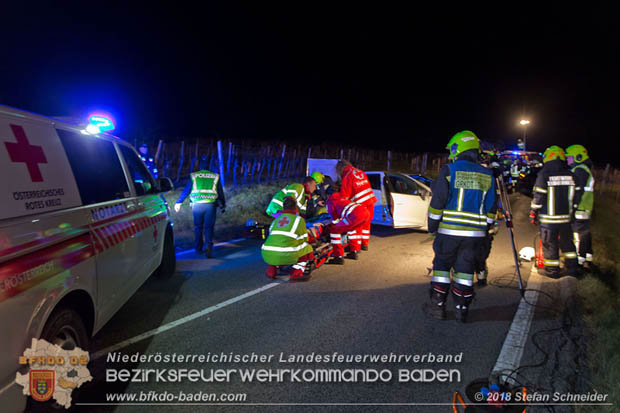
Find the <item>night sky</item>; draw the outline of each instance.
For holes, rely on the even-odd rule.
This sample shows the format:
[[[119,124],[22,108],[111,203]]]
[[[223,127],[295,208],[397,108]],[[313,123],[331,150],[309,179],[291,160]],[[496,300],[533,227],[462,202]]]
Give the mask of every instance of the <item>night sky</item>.
[[[523,114],[533,122],[528,129],[528,147],[541,151],[549,144],[584,143],[596,163],[620,161],[610,146],[618,141],[616,121],[620,115],[620,81],[619,34],[612,10],[542,7],[508,2],[514,9],[469,6],[458,9],[446,4],[436,9],[347,7],[330,4],[289,2],[288,6],[266,8],[266,1],[250,7],[232,4],[194,8],[173,1],[168,8],[156,8],[152,2],[139,7],[113,7],[104,2],[91,9],[69,3],[63,8],[51,4],[4,11],[0,32],[3,52],[0,67],[0,103],[48,115],[84,117],[90,110],[103,109],[115,115],[118,127],[116,133],[127,140],[186,137],[321,142],[331,141],[412,152],[443,151],[447,141],[456,130],[471,129],[482,139],[514,144],[523,131],[517,122]]]

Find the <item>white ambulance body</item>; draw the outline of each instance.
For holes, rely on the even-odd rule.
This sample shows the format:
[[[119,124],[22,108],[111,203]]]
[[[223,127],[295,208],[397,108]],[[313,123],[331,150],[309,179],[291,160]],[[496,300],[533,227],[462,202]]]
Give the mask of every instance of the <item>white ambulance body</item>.
[[[26,399],[22,394],[22,388],[14,383],[16,372],[20,370],[18,359],[34,338],[43,338],[71,350],[74,346],[86,349],[90,337],[96,333],[134,293],[152,273],[166,278],[174,273],[175,260],[172,229],[168,208],[160,192],[172,189],[168,179],[154,180],[134,149],[124,141],[106,134],[91,135],[82,130],[79,126],[0,105],[0,406],[2,411],[20,411],[25,407]]]

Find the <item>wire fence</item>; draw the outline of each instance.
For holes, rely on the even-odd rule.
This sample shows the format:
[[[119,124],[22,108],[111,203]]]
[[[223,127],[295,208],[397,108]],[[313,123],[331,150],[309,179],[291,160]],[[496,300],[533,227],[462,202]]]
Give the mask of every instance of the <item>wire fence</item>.
[[[592,170],[595,181],[595,185],[597,192],[613,196],[616,201],[620,201],[620,170],[612,167],[608,163],[604,168],[596,167]]]
[[[375,150],[357,147],[276,143],[238,142],[197,139],[169,142],[159,141],[157,145],[148,148],[161,175],[169,178],[177,184],[186,180],[190,173],[197,170],[199,160],[205,158],[208,164],[208,170],[219,173],[225,186],[232,186],[258,184],[278,179],[303,177],[306,172],[307,158],[346,159],[352,162],[354,166],[364,170],[395,170],[407,173],[416,173],[422,175],[436,176],[441,168],[448,160],[447,155],[432,153],[411,153]]]

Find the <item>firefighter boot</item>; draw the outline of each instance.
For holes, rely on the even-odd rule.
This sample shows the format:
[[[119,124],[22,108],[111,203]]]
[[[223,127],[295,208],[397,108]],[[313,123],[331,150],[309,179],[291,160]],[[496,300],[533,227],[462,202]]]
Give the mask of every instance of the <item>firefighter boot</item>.
[[[445,308],[447,296],[447,290],[443,291],[442,292],[443,288],[436,286],[431,285],[430,292],[430,302],[426,309],[427,315],[433,318],[441,320],[445,320],[447,317]]]
[[[363,251],[368,251],[368,245],[366,245],[362,244],[361,249]]]
[[[488,270],[485,264],[485,268],[477,273],[477,283],[479,287],[483,287],[487,285],[487,282]]]
[[[452,291],[454,296],[456,306],[455,317],[457,322],[463,323],[467,322],[468,311],[473,298],[473,290],[462,289],[453,287]]]
[[[266,270],[266,276],[271,279],[275,279],[277,275],[277,267],[269,264]]]
[[[205,251],[205,254],[206,258],[212,258],[212,245],[209,245]]]

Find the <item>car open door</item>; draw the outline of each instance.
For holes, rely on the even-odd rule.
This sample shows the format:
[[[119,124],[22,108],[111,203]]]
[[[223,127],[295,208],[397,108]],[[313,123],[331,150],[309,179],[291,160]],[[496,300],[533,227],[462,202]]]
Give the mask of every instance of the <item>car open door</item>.
[[[412,179],[404,175],[388,174],[386,182],[389,186],[390,198],[390,210],[392,214],[394,228],[412,227],[415,228],[427,228],[427,219],[428,207],[430,203],[430,193],[419,185]]]

